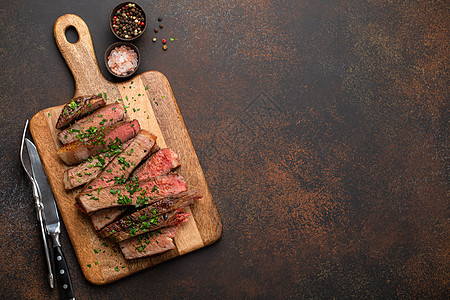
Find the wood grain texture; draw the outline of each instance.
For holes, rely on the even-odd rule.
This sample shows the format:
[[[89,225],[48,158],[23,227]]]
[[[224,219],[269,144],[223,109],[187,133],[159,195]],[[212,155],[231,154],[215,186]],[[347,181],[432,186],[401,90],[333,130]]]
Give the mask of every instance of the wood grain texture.
[[[170,259],[190,252],[210,244],[219,239],[222,231],[220,219],[200,165],[186,129],[167,78],[163,74],[153,71],[143,73],[126,82],[114,83],[107,81],[101,74],[96,60],[88,27],[79,16],[68,14],[59,18],[54,25],[54,36],[59,49],[74,76],[76,88],[74,97],[91,94],[106,93],[108,103],[123,101],[124,106],[128,106],[127,111],[128,119],[138,119],[142,129],[149,130],[158,136],[157,142],[161,148],[170,147],[179,155],[181,166],[179,173],[185,177],[189,187],[202,192],[203,198],[184,211],[191,214],[190,221],[182,224],[175,239],[176,249],[160,255],[132,261],[125,260],[120,251],[114,243],[98,237],[88,218],[75,208],[75,196],[79,189],[69,192],[64,191],[63,173],[66,168],[55,152],[62,146],[57,139],[55,125],[62,106],[48,108],[36,114],[30,122],[30,130],[40,155],[62,217],[84,275],[93,284],[106,284]],[[70,25],[76,28],[80,40],[72,45],[66,40],[65,31]]]

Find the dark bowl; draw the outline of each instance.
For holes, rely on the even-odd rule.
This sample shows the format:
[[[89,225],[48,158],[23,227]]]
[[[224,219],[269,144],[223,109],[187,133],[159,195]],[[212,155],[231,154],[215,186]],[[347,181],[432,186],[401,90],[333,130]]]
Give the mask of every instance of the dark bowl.
[[[110,28],[113,34],[119,39],[123,41],[129,41],[134,40],[141,36],[144,33],[147,26],[147,21],[145,11],[137,3],[131,2],[123,2],[112,9],[112,10],[109,17],[109,22]],[[113,24],[113,18],[116,11],[121,8],[130,3],[135,5],[135,7],[141,10],[143,15],[144,21],[144,26],[140,34],[130,37],[132,38],[127,38],[121,37],[118,35],[114,29]]]
[[[127,78],[133,75],[139,67],[140,63],[140,53],[138,48],[134,44],[126,42],[118,42],[114,43],[110,46],[108,48],[105,52],[104,59],[106,67],[110,73],[114,76],[118,78]],[[131,72],[130,72],[125,75],[119,75],[113,72],[110,68],[108,64],[108,57],[111,52],[114,48],[122,46],[123,45],[127,46],[134,50],[137,54],[137,65],[135,69]]]

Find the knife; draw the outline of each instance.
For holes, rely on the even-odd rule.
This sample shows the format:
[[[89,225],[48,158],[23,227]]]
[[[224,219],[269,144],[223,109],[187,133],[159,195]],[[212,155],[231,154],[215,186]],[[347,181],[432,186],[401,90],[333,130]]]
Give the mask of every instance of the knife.
[[[51,236],[53,244],[54,252],[53,254],[56,277],[63,299],[75,299],[74,296],[71,280],[68,268],[61,246],[59,238],[60,234],[60,223],[55,200],[36,148],[34,144],[29,139],[25,138],[25,142],[30,156],[33,176],[40,191],[42,199],[43,208],[43,212],[47,234]]]

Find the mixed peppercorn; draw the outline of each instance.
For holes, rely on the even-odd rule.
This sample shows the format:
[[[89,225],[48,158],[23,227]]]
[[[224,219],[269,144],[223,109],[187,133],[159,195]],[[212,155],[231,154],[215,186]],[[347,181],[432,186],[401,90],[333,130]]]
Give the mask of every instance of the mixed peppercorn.
[[[113,29],[116,34],[119,38],[126,39],[133,39],[140,35],[144,31],[145,27],[145,15],[142,9],[133,3],[128,3],[115,11],[113,15],[111,20]]]

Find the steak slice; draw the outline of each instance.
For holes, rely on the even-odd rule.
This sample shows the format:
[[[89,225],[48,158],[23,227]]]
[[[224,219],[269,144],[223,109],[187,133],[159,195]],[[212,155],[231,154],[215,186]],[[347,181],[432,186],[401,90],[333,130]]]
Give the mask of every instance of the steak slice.
[[[162,253],[176,248],[173,241],[178,229],[178,225],[170,227],[164,228],[156,231],[143,234],[133,238],[128,239],[119,243],[119,246],[126,260],[127,259],[133,259],[140,258]]]
[[[126,182],[132,172],[141,161],[150,154],[150,152],[156,141],[156,136],[145,130],[141,130],[124,152],[117,154],[95,178],[89,182],[83,192],[94,191],[92,190],[100,189],[117,184],[122,184]]]
[[[99,210],[90,215],[90,219],[92,224],[95,229],[95,230],[99,231],[100,230],[109,224],[118,220],[124,213],[127,209],[126,207],[113,207],[115,208],[110,208]]]
[[[112,145],[110,151],[103,153],[99,154],[76,166],[65,170],[64,175],[64,186],[66,190],[69,190],[82,185],[88,182],[94,178],[99,174],[101,170],[105,168],[110,161],[114,158],[117,153],[121,153],[125,149],[126,149],[133,139],[132,139],[121,145]]]
[[[177,174],[170,174],[156,177],[148,180],[131,182],[127,184],[112,186],[95,190],[84,191],[76,196],[76,199],[80,205],[88,214],[99,210],[120,206],[141,205],[147,205],[160,199],[166,197],[186,191],[186,183],[183,177]]]
[[[133,237],[152,231],[159,229],[176,225],[185,220],[189,214],[178,212],[180,211],[171,211],[171,212],[158,216],[153,217],[149,222],[145,221],[139,223],[135,225],[121,231],[113,233],[109,236],[112,240],[116,242],[120,242]],[[156,220],[152,222],[151,220]]]
[[[86,142],[76,141],[65,145],[58,150],[57,153],[61,160],[68,165],[73,165],[84,161],[93,156],[103,152],[107,152],[112,145],[118,145],[136,136],[140,130],[139,122],[136,120],[126,122],[119,122],[99,132],[95,138],[93,138]]]
[[[180,165],[177,154],[170,149],[166,148],[160,150],[153,155],[145,161],[145,163],[138,167],[133,173],[131,177],[140,180],[148,179],[157,176],[161,174],[166,174]]]
[[[104,98],[98,95],[92,95],[88,96],[83,96],[74,98],[64,106],[57,121],[56,125],[56,129],[61,129],[67,126],[74,121],[77,120],[101,107],[106,105],[106,102]]]
[[[58,133],[58,139],[64,144],[79,140],[83,142],[87,140],[96,135],[95,134],[99,129],[108,127],[119,121],[123,120],[125,116],[125,112],[123,106],[119,104],[110,104],[77,121],[69,127],[65,129]]]
[[[139,227],[139,225],[145,222],[149,222],[154,225],[157,225],[158,221],[158,216],[173,211],[179,211],[193,203],[202,197],[200,193],[195,191],[191,191],[187,192],[183,192],[176,195],[164,198],[140,210],[120,219],[112,224],[109,225],[99,232],[99,237],[107,237],[121,231],[129,229],[132,227]]]

